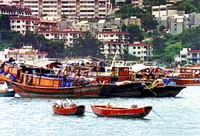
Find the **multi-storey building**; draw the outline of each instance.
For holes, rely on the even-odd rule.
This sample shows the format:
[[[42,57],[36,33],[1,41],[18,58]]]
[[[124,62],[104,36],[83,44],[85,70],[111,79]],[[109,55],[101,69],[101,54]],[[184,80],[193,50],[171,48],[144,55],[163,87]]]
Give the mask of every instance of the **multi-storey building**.
[[[170,33],[174,35],[182,33],[183,31],[184,30],[190,27],[189,25],[190,23],[188,22],[190,22],[189,18],[189,14],[185,14],[185,12],[183,11],[179,11],[178,14],[174,14],[170,19]]]
[[[64,42],[66,46],[73,46],[76,41],[79,37],[84,36],[84,32],[82,31],[36,31],[36,33],[41,34],[42,34],[46,37],[45,38],[53,40],[57,41],[56,40],[62,41]]]
[[[137,57],[139,57],[137,58],[144,61],[148,61],[153,55],[152,53],[153,49],[152,46],[153,46],[152,44],[138,43],[134,43],[132,44],[128,44],[128,48],[129,54],[133,55]]]
[[[122,57],[124,53],[124,50],[127,50],[127,46],[129,38],[129,33],[127,32],[100,32],[98,33],[97,34],[97,39],[101,41],[102,42],[104,46],[102,52],[106,57],[107,57],[111,56],[112,58],[115,54],[119,57]]]
[[[110,12],[111,8],[110,0],[67,0],[11,0],[11,2],[20,4],[23,6],[27,6],[31,8],[32,12],[33,15],[40,16],[49,16],[62,17],[60,16],[65,15],[69,18],[91,19],[96,18],[105,18],[106,15]]]
[[[40,20],[38,23],[38,31],[42,31],[46,30],[48,31],[51,30],[49,31],[54,30],[58,30],[58,21],[48,20]]]
[[[184,62],[199,63],[200,63],[200,50],[192,50],[189,48],[183,48],[180,52],[180,54],[176,56],[175,57],[175,62],[180,62],[180,63]]]
[[[6,4],[2,4],[0,1],[0,14],[3,14],[11,16],[32,16],[32,13],[30,9],[31,8],[19,6],[14,6]]]
[[[39,18],[23,17],[16,16],[12,16],[11,18],[10,16],[11,23],[10,21],[11,30],[13,30],[21,33],[24,34],[27,32],[25,31],[34,31],[38,29],[38,23],[40,20]]]
[[[179,34],[184,30],[190,27],[192,27],[199,26],[200,18],[200,14],[198,13],[185,14],[185,12],[183,11],[178,11],[171,6],[171,4],[166,4],[168,5],[153,6],[152,9],[152,15],[155,17],[159,24],[158,27],[163,26],[165,27],[167,32],[171,33],[173,35]]]

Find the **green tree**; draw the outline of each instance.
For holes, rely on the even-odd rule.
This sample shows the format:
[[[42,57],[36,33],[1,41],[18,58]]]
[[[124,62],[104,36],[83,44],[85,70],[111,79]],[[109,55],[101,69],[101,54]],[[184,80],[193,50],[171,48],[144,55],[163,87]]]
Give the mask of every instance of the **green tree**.
[[[163,5],[167,4],[167,0],[143,0],[143,4],[145,9],[150,13],[151,13],[152,6],[156,6]]]
[[[135,56],[131,54],[129,54],[127,50],[124,50],[123,59],[123,60],[128,61],[132,61],[137,60],[139,59]]]
[[[71,50],[72,54],[72,56],[83,56],[81,57],[91,56],[101,58],[103,58],[103,54],[101,53],[101,49],[103,45],[101,42],[94,37],[93,36],[90,32],[86,31],[88,32],[85,32],[85,36],[83,37],[79,37],[75,43]]]
[[[199,12],[198,7],[195,6],[192,2],[193,1],[183,0],[181,1],[179,1],[175,4],[174,5],[177,10],[181,11],[185,11],[186,14],[194,12]]]
[[[10,30],[10,19],[8,15],[1,15],[0,18],[0,31],[5,30]]]
[[[64,47],[64,43],[60,41],[58,41],[46,40],[44,44],[45,44],[46,48],[45,51],[48,52],[49,57],[54,58],[62,58],[66,56],[66,51]]]
[[[123,18],[121,19],[130,18],[131,16],[135,16],[139,18],[145,13],[143,10],[137,7],[133,7],[135,6],[131,4],[126,5],[124,4],[120,6],[120,10],[119,10],[115,12],[115,16],[118,17]]]
[[[199,34],[200,30],[200,26],[196,27],[189,28],[187,29],[182,32],[182,36],[181,39],[183,48],[189,48],[196,49],[200,49],[200,32]]]
[[[132,43],[134,41],[142,41],[144,38],[143,33],[140,28],[136,25],[130,24],[132,25],[125,26],[127,25],[122,25],[121,29],[122,27],[122,31],[129,32],[130,36],[130,38],[129,42]]]
[[[168,46],[165,48],[164,57],[166,62],[170,63],[174,60],[174,56],[180,53],[180,51],[182,48],[181,42],[177,42],[179,43],[172,44]]]
[[[141,21],[142,27],[146,32],[148,31],[157,29],[158,23],[153,17],[151,14],[145,14],[141,17]]]
[[[164,53],[165,47],[166,46],[165,43],[165,39],[158,37],[159,38],[155,38],[152,43],[153,44],[153,48],[154,52],[158,54],[163,53]]]

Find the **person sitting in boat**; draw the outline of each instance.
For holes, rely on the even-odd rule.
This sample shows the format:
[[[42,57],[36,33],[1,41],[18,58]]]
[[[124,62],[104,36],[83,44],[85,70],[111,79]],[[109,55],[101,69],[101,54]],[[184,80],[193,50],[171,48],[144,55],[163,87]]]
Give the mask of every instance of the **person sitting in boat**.
[[[105,106],[108,108],[112,108],[113,106],[109,103]]]
[[[161,79],[156,79],[152,84],[152,88],[159,86],[164,86],[163,80]]]
[[[135,104],[132,104],[131,107],[132,108],[136,108],[139,107]]]
[[[56,108],[63,108],[63,102],[61,100],[57,100],[54,105],[55,105]]]
[[[70,100],[67,98],[63,103],[63,108],[67,108],[76,106],[76,104],[75,104]]]

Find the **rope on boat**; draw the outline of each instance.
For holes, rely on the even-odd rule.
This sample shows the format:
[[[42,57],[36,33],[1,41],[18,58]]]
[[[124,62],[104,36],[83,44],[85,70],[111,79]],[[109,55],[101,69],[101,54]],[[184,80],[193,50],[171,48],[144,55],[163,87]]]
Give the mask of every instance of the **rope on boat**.
[[[157,94],[158,93],[156,93],[149,87],[145,84],[144,84],[146,88],[147,86],[147,89],[153,93],[156,98]]]
[[[165,121],[163,118],[152,109],[153,112],[164,121]]]

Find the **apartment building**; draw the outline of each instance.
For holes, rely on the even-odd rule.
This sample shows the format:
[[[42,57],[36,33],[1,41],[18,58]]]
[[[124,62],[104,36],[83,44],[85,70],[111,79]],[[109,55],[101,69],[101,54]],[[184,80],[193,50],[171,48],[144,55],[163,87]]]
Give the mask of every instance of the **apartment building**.
[[[6,4],[4,4],[0,2],[0,15],[2,14],[12,16],[32,16],[32,13],[30,9],[31,8],[19,6],[14,6]]]
[[[151,57],[154,55],[152,54],[153,48],[152,49],[153,45],[152,44],[140,43],[136,42],[134,43],[128,44],[128,48],[129,54],[133,55],[137,57],[139,57],[137,58],[144,61],[148,61],[150,58]]]
[[[200,50],[193,50],[190,48],[183,48],[180,52],[180,54],[176,56],[175,57],[175,62],[180,62],[180,63],[184,62],[199,63],[200,63]]]
[[[176,35],[182,33],[183,31],[184,30],[190,27],[192,27],[199,26],[200,18],[200,13],[195,13],[185,14],[185,11],[178,11],[172,7],[171,8],[171,4],[166,4],[168,5],[153,6],[152,9],[152,14],[156,19],[158,22],[159,23],[158,28],[161,26],[165,26],[167,32],[173,35]]]
[[[178,14],[174,14],[173,16],[169,18],[170,22],[169,20],[170,24],[170,33],[173,35],[179,34],[183,32],[183,30],[184,30],[190,27],[190,25],[189,14],[185,14],[185,12],[183,11],[178,11]]]
[[[79,37],[84,36],[84,32],[82,31],[75,31],[70,30],[66,31],[36,31],[36,33],[44,35],[44,36],[46,39],[50,39],[55,41],[60,40],[58,41],[62,41],[64,42],[66,46],[73,46],[76,41]]]
[[[52,16],[61,18],[62,15],[64,15],[68,17],[69,18],[91,19],[98,18],[105,18],[106,15],[111,11],[111,7],[110,0],[65,0],[9,0],[13,3],[20,4],[23,6],[26,6],[30,8],[32,10],[32,14],[36,16]]]
[[[98,32],[97,35],[97,39],[101,41],[102,42],[104,46],[102,52],[105,56],[106,57],[113,57],[116,53],[118,57],[122,57],[124,53],[124,50],[127,50],[127,46],[129,38],[129,33],[127,32]]]
[[[23,34],[27,33],[25,32],[28,31],[34,31],[38,29],[38,23],[40,20],[39,18],[35,18],[22,16],[11,16],[10,19],[11,21],[10,22],[11,30],[19,32]]]

